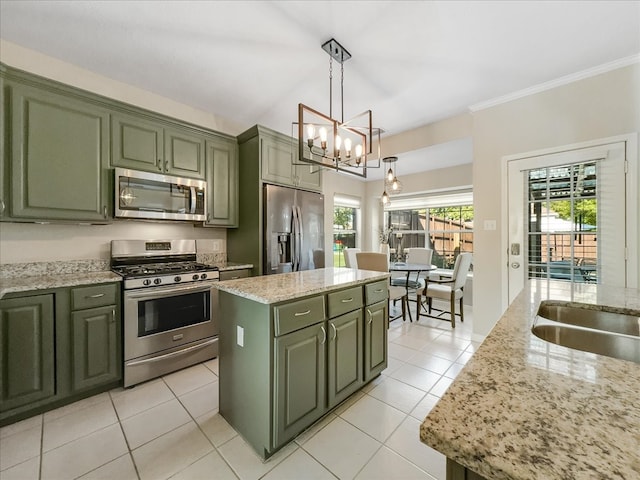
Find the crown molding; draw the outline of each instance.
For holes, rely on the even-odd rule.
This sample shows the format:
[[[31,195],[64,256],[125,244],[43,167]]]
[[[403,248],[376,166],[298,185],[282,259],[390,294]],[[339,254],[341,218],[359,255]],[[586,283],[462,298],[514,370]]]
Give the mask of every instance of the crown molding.
[[[588,69],[568,75],[509,94],[472,105],[468,107],[470,112],[472,113],[489,108],[521,98],[535,94],[584,79],[624,67],[640,62],[640,54],[636,54],[631,56],[623,58],[610,62]]]

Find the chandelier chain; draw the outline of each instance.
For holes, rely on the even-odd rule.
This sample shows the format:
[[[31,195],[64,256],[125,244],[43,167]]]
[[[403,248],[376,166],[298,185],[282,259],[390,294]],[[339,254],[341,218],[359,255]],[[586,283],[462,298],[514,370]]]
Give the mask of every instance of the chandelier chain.
[[[333,58],[330,54],[329,57],[329,81],[330,85],[329,92],[329,104],[330,102],[329,111],[329,115],[332,119],[333,118],[332,109],[333,104],[332,93],[332,64]]]

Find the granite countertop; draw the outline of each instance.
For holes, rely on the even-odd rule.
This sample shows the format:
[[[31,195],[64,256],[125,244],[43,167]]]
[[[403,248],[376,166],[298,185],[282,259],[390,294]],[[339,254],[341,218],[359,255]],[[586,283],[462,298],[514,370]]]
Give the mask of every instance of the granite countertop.
[[[389,273],[343,268],[327,268],[321,269],[244,278],[222,282],[213,286],[220,290],[261,303],[270,304],[310,295],[322,293],[334,289],[358,285],[367,282],[385,279],[389,278]]]
[[[108,262],[99,260],[81,260],[77,261],[43,262],[12,264],[0,264],[0,300],[7,294],[82,285],[121,281],[122,277],[110,271]]]
[[[640,364],[571,349],[541,340],[530,332],[539,303],[546,299],[564,300],[640,310],[640,290],[533,279],[511,305],[421,425],[420,437],[423,442],[460,464],[489,479],[623,479],[640,478]]]
[[[219,262],[212,265],[216,266],[221,271],[228,271],[246,269],[253,269],[253,264],[240,263],[234,262]]]

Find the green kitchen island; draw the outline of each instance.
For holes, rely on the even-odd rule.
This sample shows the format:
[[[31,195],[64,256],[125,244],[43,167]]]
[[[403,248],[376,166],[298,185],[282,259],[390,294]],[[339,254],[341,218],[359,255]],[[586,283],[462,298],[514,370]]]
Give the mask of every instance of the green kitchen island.
[[[388,288],[389,273],[341,268],[327,268],[307,271],[246,278],[222,282],[217,286],[218,320],[220,327],[219,350],[219,371],[220,413],[235,430],[240,433],[262,458],[266,459],[382,372],[387,366]]]

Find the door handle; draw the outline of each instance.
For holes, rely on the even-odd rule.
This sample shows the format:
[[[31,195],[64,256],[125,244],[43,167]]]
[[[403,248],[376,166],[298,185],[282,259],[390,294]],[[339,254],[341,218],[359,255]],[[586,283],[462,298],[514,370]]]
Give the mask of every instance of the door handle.
[[[321,329],[323,336],[321,343],[322,344],[324,344],[326,340],[326,332],[323,325],[322,327],[321,325]]]
[[[336,339],[337,337],[337,331],[336,327],[334,323],[331,323],[331,326],[333,330],[334,334],[332,341]]]
[[[520,263],[518,262],[513,262],[512,264],[511,262],[511,267],[515,269],[519,268],[520,267]]]

